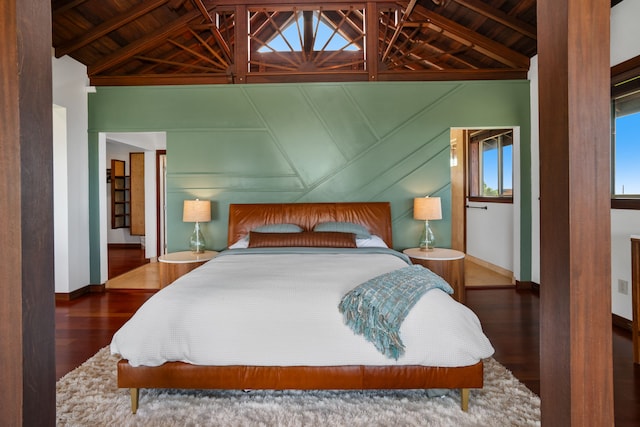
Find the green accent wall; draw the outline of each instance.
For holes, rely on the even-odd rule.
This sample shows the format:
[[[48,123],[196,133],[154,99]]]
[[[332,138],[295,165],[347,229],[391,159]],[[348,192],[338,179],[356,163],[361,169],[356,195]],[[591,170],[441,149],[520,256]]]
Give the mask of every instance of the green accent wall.
[[[529,81],[474,81],[467,82],[312,83],[296,84],[135,87],[98,87],[96,93],[89,94],[89,122],[91,193],[90,208],[95,214],[98,205],[97,178],[103,172],[96,169],[98,132],[163,131],[167,133],[167,219],[169,251],[186,250],[193,225],[181,222],[183,200],[197,198],[213,200],[213,221],[201,225],[209,248],[222,250],[226,245],[228,204],[233,203],[343,201],[390,201],[392,205],[394,248],[415,247],[423,224],[411,218],[413,197],[428,195],[443,197],[443,220],[430,222],[440,246],[449,247],[451,240],[451,187],[449,164],[449,131],[451,127],[519,126],[521,130],[521,219],[521,280],[529,280],[531,272],[530,129]],[[98,224],[91,223],[92,282],[99,267]]]

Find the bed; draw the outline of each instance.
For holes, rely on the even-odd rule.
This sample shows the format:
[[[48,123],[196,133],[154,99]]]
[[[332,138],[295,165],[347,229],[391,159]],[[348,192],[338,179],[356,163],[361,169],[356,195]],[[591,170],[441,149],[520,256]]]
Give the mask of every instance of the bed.
[[[400,331],[407,347],[397,359],[381,353],[370,342],[347,327],[337,307],[341,296],[361,282],[407,266],[408,258],[398,252],[362,242],[382,241],[384,246],[392,247],[390,204],[385,202],[346,203],[231,204],[229,208],[228,244],[231,249],[179,279],[157,293],[114,335],[110,351],[123,357],[117,364],[118,387],[130,389],[132,412],[136,412],[139,402],[139,390],[145,388],[210,389],[461,389],[461,409],[467,411],[470,389],[483,387],[483,359],[494,353],[473,313],[440,290],[428,291],[409,312]],[[371,232],[366,236],[349,233],[358,247],[341,247],[341,234],[332,248],[316,248],[300,241],[323,234],[319,224],[356,224]],[[272,239],[288,241],[290,237],[277,233],[255,234],[256,229],[292,224],[298,226],[302,232],[294,236],[295,246],[270,247]],[[333,239],[339,234],[329,230],[322,239]],[[212,328],[212,324],[235,325],[231,328]],[[236,299],[242,309],[230,309]],[[243,247],[249,235],[252,247]],[[430,341],[422,344],[423,336],[428,336]]]

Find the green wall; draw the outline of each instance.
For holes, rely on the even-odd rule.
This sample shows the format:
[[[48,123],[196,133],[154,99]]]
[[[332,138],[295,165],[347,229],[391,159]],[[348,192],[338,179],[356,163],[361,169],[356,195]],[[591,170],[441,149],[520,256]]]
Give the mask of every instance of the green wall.
[[[248,202],[388,201],[392,203],[394,246],[399,249],[416,246],[422,223],[412,219],[412,198],[418,196],[431,195],[443,197],[443,220],[430,222],[441,246],[448,247],[451,241],[450,204],[449,127],[521,126],[522,214],[521,281],[530,278],[530,117],[528,81],[467,82],[320,83],[301,84],[134,87],[98,87],[96,93],[89,94],[89,115],[91,195],[90,209],[97,210],[97,136],[99,132],[165,131],[167,135],[167,161],[168,243],[170,251],[187,249],[193,225],[181,222],[182,200],[196,197],[213,200],[213,221],[202,226],[209,248],[220,249],[226,246],[228,204]],[[99,265],[97,242],[99,224],[92,224],[92,280]]]

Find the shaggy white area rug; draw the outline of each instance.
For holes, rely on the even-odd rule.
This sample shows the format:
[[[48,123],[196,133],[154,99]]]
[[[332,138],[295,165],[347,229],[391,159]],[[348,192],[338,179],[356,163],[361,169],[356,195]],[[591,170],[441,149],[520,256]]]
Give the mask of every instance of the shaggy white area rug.
[[[140,393],[140,406],[136,415],[130,412],[129,390],[116,388],[116,365],[118,358],[110,355],[108,348],[103,348],[98,353],[57,382],[57,425],[62,426],[306,426],[491,426],[540,426],[540,399],[515,378],[507,369],[493,359],[485,360],[485,384],[482,390],[471,390],[468,413],[461,411],[459,391],[444,391],[444,395],[430,398],[425,390],[323,391],[253,391],[249,392],[218,390],[154,390],[142,389]]]

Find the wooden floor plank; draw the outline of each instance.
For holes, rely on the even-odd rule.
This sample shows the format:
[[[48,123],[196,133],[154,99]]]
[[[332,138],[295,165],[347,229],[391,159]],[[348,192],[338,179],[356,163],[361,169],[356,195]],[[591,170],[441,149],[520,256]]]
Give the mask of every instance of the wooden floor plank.
[[[465,259],[465,287],[506,286],[514,286],[511,277],[499,273],[474,262],[470,259]]]
[[[109,245],[108,250],[108,278],[111,279],[136,268],[149,262],[149,260],[145,258],[145,249],[138,245]]]
[[[108,280],[105,285],[107,289],[160,289],[160,282],[159,263],[154,262],[152,263],[146,264],[121,274]]]

